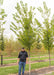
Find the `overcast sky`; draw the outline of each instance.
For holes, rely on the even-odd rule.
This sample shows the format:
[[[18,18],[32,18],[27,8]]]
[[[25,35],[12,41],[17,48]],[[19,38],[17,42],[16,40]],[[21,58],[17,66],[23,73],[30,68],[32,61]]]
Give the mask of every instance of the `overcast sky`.
[[[6,19],[7,19],[7,21],[5,25],[5,28],[4,35],[9,38],[12,34],[15,38],[16,38],[15,34],[10,30],[10,26],[12,19],[13,21],[12,14],[13,13],[15,13],[16,9],[15,11],[15,7],[17,3],[18,2],[21,0],[4,0],[3,7],[4,8],[7,15],[8,15]],[[48,7],[51,8],[51,16],[54,12],[54,0],[22,0],[23,2],[28,4],[28,8],[30,6],[40,7],[38,6],[44,7],[42,5],[43,1],[45,1]],[[37,16],[39,19],[39,14],[37,12]]]

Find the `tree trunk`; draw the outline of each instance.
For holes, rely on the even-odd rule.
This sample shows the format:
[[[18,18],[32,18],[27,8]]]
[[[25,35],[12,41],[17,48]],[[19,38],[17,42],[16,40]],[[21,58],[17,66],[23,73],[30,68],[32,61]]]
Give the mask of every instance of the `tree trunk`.
[[[50,50],[48,50],[49,56],[49,66],[51,66],[51,62],[50,55]]]
[[[1,55],[1,65],[3,65],[3,55]]]
[[[38,58],[40,62],[40,52],[38,52]],[[39,51],[39,50],[38,49],[38,51]]]
[[[30,58],[30,48],[29,51],[29,75],[32,75],[30,74],[31,70]]]

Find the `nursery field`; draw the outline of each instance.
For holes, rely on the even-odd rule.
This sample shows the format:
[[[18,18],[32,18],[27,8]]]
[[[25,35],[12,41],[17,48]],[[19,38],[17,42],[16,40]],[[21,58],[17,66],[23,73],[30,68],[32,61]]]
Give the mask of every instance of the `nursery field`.
[[[23,74],[26,75],[54,75],[54,7],[53,9],[54,4],[54,0],[0,0],[0,75],[18,75],[18,71],[20,75],[21,73],[21,68],[23,69],[22,74]],[[20,59],[21,62],[17,61]],[[24,67],[25,69],[25,74],[24,73]],[[25,60],[26,62],[26,67],[25,64]],[[28,61],[27,59],[28,56]]]
[[[0,75],[9,75],[9,74],[12,75],[13,74],[17,75],[18,71],[17,57],[5,57],[5,56],[3,57],[3,66],[0,65]],[[39,57],[39,56],[31,56],[31,59],[30,60],[31,60],[31,71],[35,71],[37,69],[38,71],[39,69],[46,68],[46,67],[49,67],[49,58],[48,55],[43,55]],[[54,55],[51,55],[51,66],[54,66]],[[29,71],[29,62],[26,64],[25,72]],[[50,75],[50,74],[46,74],[46,75]],[[54,73],[51,74],[51,75],[53,75]],[[26,74],[26,75],[29,75],[29,74]],[[1,61],[0,61],[1,64]],[[50,72],[52,69],[51,69]],[[39,74],[36,74],[39,75]],[[29,61],[29,59],[28,60]],[[53,69],[54,70],[54,68]],[[42,73],[42,71],[41,72]],[[45,75],[45,73],[44,74]],[[1,59],[1,58],[0,58]],[[38,72],[37,73],[38,73]]]

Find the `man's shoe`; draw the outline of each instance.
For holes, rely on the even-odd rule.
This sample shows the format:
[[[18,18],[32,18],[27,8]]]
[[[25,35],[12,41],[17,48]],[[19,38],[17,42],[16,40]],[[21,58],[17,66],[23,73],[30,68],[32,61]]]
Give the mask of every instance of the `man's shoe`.
[[[20,75],[22,74],[17,74]]]

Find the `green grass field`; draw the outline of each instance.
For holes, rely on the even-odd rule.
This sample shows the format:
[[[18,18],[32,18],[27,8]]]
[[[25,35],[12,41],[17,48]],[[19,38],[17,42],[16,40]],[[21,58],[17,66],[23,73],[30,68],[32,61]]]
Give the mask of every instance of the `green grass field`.
[[[0,67],[0,75],[6,75],[14,73],[13,74],[19,73],[18,72],[18,65],[14,66],[4,67]],[[49,66],[49,62],[48,61],[46,62],[40,62],[33,64],[31,64],[31,70],[38,69],[39,68],[48,67]],[[17,59],[14,59],[18,57],[5,57],[2,59],[10,59],[8,60],[4,60],[3,62],[4,64],[17,63]],[[40,60],[38,56],[34,56],[37,58],[31,58],[31,61],[42,60],[49,59],[49,57],[41,57]],[[29,65],[27,63],[26,66],[25,70],[28,71],[29,69]],[[51,61],[51,65],[54,66],[54,61]],[[51,56],[51,59],[54,59],[54,56]],[[50,74],[53,75],[54,75],[54,73]],[[14,60],[9,60],[12,59]],[[0,62],[1,64],[1,60]],[[49,75],[48,73],[47,75]]]
[[[16,60],[6,60],[2,62],[4,63],[2,64],[6,64],[15,63],[18,61]],[[1,60],[0,62],[1,64]]]
[[[16,58],[18,57],[3,57],[3,59],[11,59]],[[1,60],[1,56],[0,58]]]
[[[18,72],[18,64],[17,66],[5,67],[0,68],[0,75],[6,75],[14,73],[13,74],[19,73]],[[49,62],[39,62],[41,63],[36,63],[31,65],[31,70],[38,69],[39,68],[48,67],[49,66]],[[25,70],[28,71],[29,69],[29,65],[27,63],[26,68]],[[54,61],[51,61],[51,65],[54,65]]]
[[[5,60],[3,61],[3,65],[4,64],[16,63],[17,62],[17,58],[15,57],[6,57],[3,59],[14,59],[12,60],[7,60],[9,61]],[[42,60],[49,59],[49,57],[41,57],[40,60],[37,56],[36,58],[31,58],[31,61]],[[50,58],[53,59],[54,59],[54,55],[53,57]],[[1,60],[0,62],[1,64]],[[15,58],[16,58],[16,59],[15,60]]]
[[[7,59],[16,58],[19,56],[3,56],[3,59]],[[32,54],[30,57],[38,57],[39,55]],[[40,56],[48,56],[48,54],[40,54]],[[0,58],[1,60],[1,56]],[[54,55],[53,54],[53,56],[54,56]]]

